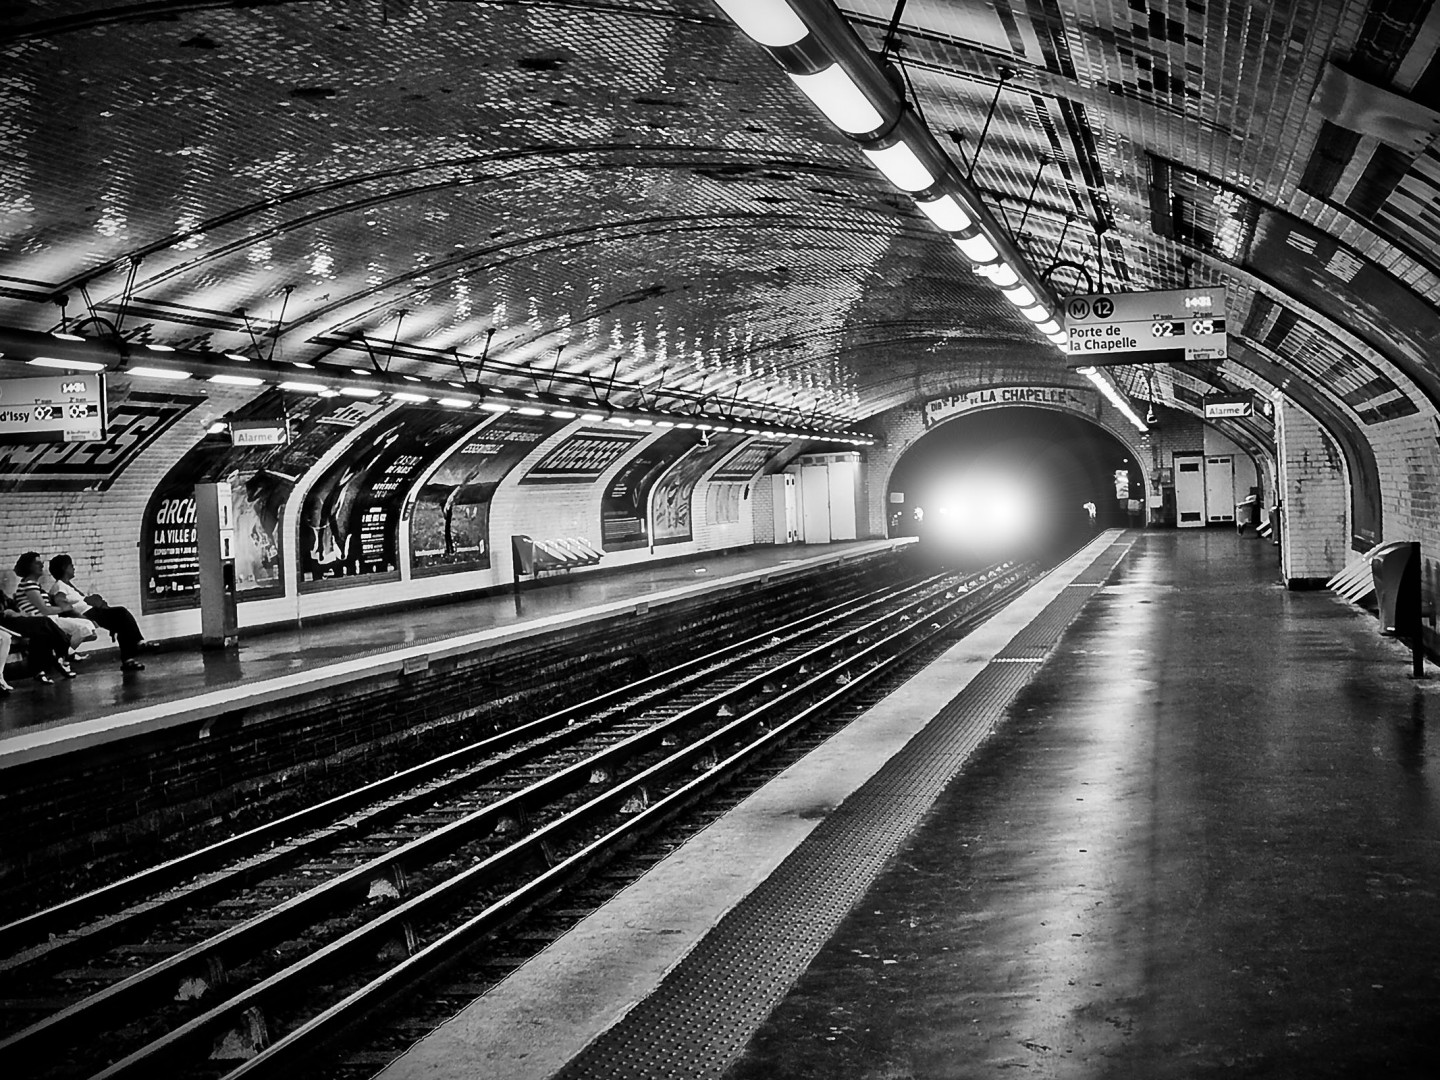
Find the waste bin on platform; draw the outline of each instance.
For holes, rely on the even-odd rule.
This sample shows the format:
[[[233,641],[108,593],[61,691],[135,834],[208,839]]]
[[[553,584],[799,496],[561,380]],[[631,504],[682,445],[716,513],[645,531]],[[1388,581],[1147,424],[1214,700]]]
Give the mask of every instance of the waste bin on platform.
[[[1420,544],[1416,542],[1392,542],[1380,546],[1371,555],[1371,565],[1382,632],[1409,642],[1412,652],[1412,672],[1415,678],[1423,677],[1422,601]]]

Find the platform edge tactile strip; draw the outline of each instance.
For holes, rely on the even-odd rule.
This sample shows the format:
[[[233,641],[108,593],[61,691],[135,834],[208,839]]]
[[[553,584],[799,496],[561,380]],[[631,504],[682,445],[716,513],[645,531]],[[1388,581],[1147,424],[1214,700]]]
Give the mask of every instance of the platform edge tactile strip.
[[[1134,542],[1132,538],[1104,549],[1082,573],[1090,589],[1067,589],[1048,604],[1031,623],[882,768],[823,821],[759,887],[726,914],[650,995],[590,1044],[559,1073],[559,1080],[597,1080],[603,1078],[720,1077],[876,878],[983,739],[998,725],[1016,694],[1040,671],[1040,663],[1015,663],[1017,646],[1025,654],[1049,653],[1088,600],[1109,577]]]

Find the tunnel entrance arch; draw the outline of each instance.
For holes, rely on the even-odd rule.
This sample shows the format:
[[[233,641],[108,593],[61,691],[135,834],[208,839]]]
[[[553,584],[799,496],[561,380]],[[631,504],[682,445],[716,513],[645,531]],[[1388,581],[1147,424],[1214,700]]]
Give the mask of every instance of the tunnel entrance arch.
[[[923,405],[924,426],[914,425],[909,437],[895,442],[877,491],[885,513],[884,528],[888,535],[917,534],[916,512],[929,513],[925,533],[969,531],[966,542],[976,550],[989,546],[996,554],[1007,530],[1012,530],[1016,544],[1039,543],[1044,536],[1047,547],[1088,533],[1083,507],[1089,505],[1094,528],[1147,523],[1153,469],[1148,441],[1104,421],[1096,394],[1072,387],[989,389],[932,400]]]

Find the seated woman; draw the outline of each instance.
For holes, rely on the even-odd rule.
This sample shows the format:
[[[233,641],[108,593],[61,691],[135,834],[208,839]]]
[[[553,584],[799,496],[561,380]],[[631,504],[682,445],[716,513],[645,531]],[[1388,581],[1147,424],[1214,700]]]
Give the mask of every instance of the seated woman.
[[[15,689],[4,678],[4,671],[11,653],[13,639],[18,636],[0,624],[0,696],[9,695]]]
[[[72,678],[76,675],[63,658],[69,650],[69,638],[52,618],[22,614],[15,606],[14,596],[17,579],[8,571],[0,575],[0,628],[26,638],[28,642],[27,652],[28,666],[37,682],[51,685],[55,681],[48,673],[51,668],[57,668],[65,678]],[[8,635],[4,635],[8,646],[10,640]]]
[[[120,649],[122,670],[144,670],[144,664],[136,657],[145,639],[132,613],[125,607],[109,605],[99,593],[84,594],[74,583],[76,572],[73,560],[68,554],[61,553],[50,559],[48,570],[56,583],[50,594],[51,604],[66,612],[89,620],[98,626],[111,632],[115,637]]]
[[[44,559],[37,552],[27,552],[16,562],[15,573],[18,577],[13,596],[13,605],[21,615],[36,617],[48,617],[68,635],[67,655],[81,644],[96,637],[95,624],[52,604],[40,583],[45,567]]]

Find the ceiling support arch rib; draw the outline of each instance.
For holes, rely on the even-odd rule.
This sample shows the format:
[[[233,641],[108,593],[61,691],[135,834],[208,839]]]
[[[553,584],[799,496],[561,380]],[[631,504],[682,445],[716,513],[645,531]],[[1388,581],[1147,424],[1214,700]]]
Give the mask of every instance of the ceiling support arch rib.
[[[767,49],[772,58],[829,121],[860,148],[871,163],[898,189],[911,197],[926,216],[952,239],[963,256],[1002,290],[1002,294],[1055,345],[1065,347],[1060,308],[1055,297],[944,150],[905,96],[900,80],[891,77],[830,0],[715,0],[745,34]]]

